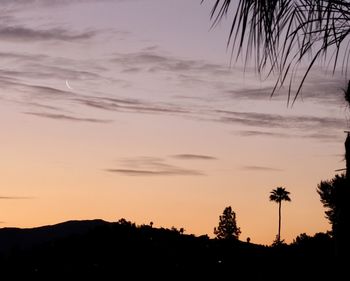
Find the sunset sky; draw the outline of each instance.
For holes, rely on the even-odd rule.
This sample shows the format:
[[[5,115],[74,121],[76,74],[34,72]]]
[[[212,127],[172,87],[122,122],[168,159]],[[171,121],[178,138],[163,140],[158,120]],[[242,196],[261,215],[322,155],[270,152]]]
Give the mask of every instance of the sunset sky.
[[[289,243],[300,233],[312,234],[330,229],[316,190],[318,182],[334,177],[336,169],[344,168],[344,132],[348,127],[348,110],[342,96],[347,83],[342,75],[328,73],[317,66],[306,82],[302,95],[292,107],[287,107],[287,89],[270,98],[273,80],[262,81],[250,65],[245,70],[240,62],[230,66],[230,52],[225,49],[230,22],[223,22],[214,29],[210,28],[210,11],[213,1],[200,5],[201,0],[0,0],[0,124],[2,131],[0,139],[0,215],[1,227],[33,227],[76,219],[100,219],[115,221],[123,217],[139,224],[154,222],[155,227],[184,227],[187,233],[213,235],[213,231],[224,208],[230,205],[236,213],[242,241],[249,237],[253,243],[271,244],[277,234],[278,214],[277,204],[269,202],[269,191],[281,185],[291,192],[292,202],[283,203],[282,236]]]

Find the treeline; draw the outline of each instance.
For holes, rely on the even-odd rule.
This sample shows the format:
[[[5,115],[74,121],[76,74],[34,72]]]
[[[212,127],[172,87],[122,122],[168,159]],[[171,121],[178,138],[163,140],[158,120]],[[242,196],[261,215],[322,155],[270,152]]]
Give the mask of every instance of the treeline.
[[[162,277],[165,271],[170,277],[199,276],[207,277],[213,275],[220,276],[233,275],[262,280],[272,280],[270,269],[274,267],[274,274],[281,273],[289,268],[293,268],[291,275],[306,274],[310,276],[315,276],[319,273],[316,264],[327,259],[327,269],[321,275],[330,274],[334,265],[332,259],[333,252],[332,239],[328,234],[318,234],[312,237],[303,234],[297,237],[291,245],[281,245],[277,247],[265,246],[229,239],[211,239],[206,235],[197,237],[193,235],[188,235],[177,229],[156,228],[151,225],[138,225],[124,219],[114,223],[105,222],[96,224],[91,228],[87,227],[89,221],[73,222],[52,226],[44,230],[56,238],[22,248],[14,246],[11,250],[1,255],[0,262],[1,273],[5,280],[19,280],[19,278],[35,278],[32,280],[51,280],[79,278],[102,280],[117,280],[126,274],[132,281],[135,277],[150,278]],[[32,235],[36,231],[43,231],[42,228],[32,229]],[[0,248],[2,239],[2,230],[0,230]],[[75,231],[65,231],[72,228],[73,223]],[[78,231],[81,226],[85,231]]]

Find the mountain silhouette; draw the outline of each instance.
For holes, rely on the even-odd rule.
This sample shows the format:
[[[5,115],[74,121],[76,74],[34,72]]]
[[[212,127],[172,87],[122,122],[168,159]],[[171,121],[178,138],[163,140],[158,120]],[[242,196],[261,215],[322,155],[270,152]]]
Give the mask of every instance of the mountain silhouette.
[[[53,225],[44,226],[40,227],[23,229],[19,228],[0,228],[0,255],[7,254],[15,249],[16,250],[28,250],[32,248],[41,244],[59,239],[65,238],[74,235],[82,235],[95,228],[99,226],[105,225],[109,223],[99,219],[94,220],[84,220],[80,221],[76,220],[69,221]]]

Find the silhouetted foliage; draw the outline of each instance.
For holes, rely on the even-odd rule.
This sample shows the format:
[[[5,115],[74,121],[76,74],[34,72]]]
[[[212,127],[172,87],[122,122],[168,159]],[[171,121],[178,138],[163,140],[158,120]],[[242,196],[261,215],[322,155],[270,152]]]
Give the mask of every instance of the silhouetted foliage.
[[[136,227],[135,223],[132,223],[132,222],[125,219],[126,218],[122,218],[120,219],[116,222],[120,225],[127,227]]]
[[[345,175],[336,175],[334,178],[328,181],[322,181],[317,187],[317,191],[320,196],[322,204],[327,210],[325,211],[326,217],[329,221],[332,226],[333,233],[337,233],[338,225],[339,218],[341,214],[339,209],[342,200],[347,200],[349,199],[342,196],[344,193],[344,189],[346,189],[346,184],[347,184],[346,180]]]
[[[311,243],[311,241],[317,241],[321,244],[328,243],[331,241],[332,241],[332,235],[331,237],[330,233],[317,233],[313,236],[310,236],[305,233],[302,233],[299,235],[294,239],[292,244],[295,245],[299,246],[303,246],[307,244]]]
[[[284,201],[291,201],[290,197],[289,196],[290,192],[288,192],[285,188],[281,187],[277,187],[277,188],[271,191],[270,194],[269,198],[271,202],[272,201],[278,203],[279,207],[279,215],[278,234],[275,240],[274,239],[273,245],[278,245],[284,242],[281,239],[281,234],[280,236],[281,230],[281,202]]]
[[[174,226],[172,226],[171,228],[171,232],[172,231],[178,234],[182,234],[181,231],[181,229],[183,233],[184,229],[183,228],[179,229],[178,229]]]
[[[302,233],[295,238],[291,246],[299,251],[302,250],[304,255],[310,256],[315,255],[325,258],[334,256],[334,240],[330,233],[317,233],[313,236],[310,236],[305,233]]]
[[[342,175],[337,175],[332,179],[328,181],[321,181],[317,188],[317,191],[320,196],[322,204],[326,209],[325,213],[327,218],[332,226],[332,233],[335,238],[338,245],[338,250],[341,254],[345,249],[349,250],[349,238],[350,230],[349,232],[350,222],[350,208],[349,204],[350,192],[350,186],[349,181],[343,173]]]
[[[284,240],[284,239],[281,240],[279,235],[276,235],[275,239],[274,240],[271,245],[273,247],[278,247],[282,246],[287,245]]]
[[[231,206],[224,208],[223,214],[219,217],[219,224],[217,228],[214,228],[214,233],[217,237],[219,239],[238,239],[241,232],[240,228],[237,225],[235,212],[232,210]]]
[[[312,238],[305,233],[302,233],[296,237],[293,241],[293,244],[297,245],[301,245],[305,243],[306,242],[307,242]]]

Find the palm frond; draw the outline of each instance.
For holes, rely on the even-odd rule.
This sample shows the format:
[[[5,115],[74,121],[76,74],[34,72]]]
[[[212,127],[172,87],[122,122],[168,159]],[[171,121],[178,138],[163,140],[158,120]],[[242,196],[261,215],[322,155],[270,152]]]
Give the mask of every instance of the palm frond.
[[[281,187],[277,187],[277,188],[272,190],[269,197],[270,201],[278,202],[285,201],[291,201],[290,197],[289,196],[290,192],[285,189],[286,188]]]
[[[214,26],[226,16],[231,16],[232,20],[228,38],[227,46],[232,48],[232,55],[236,52],[236,59],[243,55],[247,64],[252,56],[249,54],[255,54],[255,66],[260,74],[267,70],[267,76],[277,74],[276,83],[272,95],[285,84],[287,78],[290,78],[288,100],[291,94],[293,81],[299,66],[308,58],[309,64],[301,78],[293,99],[293,104],[301,92],[303,84],[316,62],[320,60],[326,64],[333,64],[333,72],[335,71],[341,56],[344,56],[342,71],[346,73],[350,56],[349,38],[350,30],[350,2],[345,0],[240,0],[236,3],[230,0],[215,0],[211,13]]]

